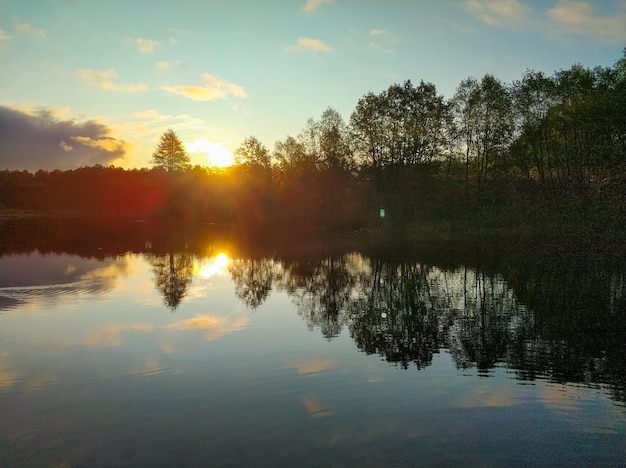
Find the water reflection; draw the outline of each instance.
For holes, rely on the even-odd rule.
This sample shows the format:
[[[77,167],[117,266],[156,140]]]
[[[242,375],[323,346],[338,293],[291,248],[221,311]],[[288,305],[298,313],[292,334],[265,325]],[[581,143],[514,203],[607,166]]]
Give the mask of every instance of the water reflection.
[[[103,294],[115,288],[117,281],[130,273],[130,266],[126,257],[116,256],[103,259],[87,258],[69,254],[51,255],[42,255],[34,254],[8,255],[0,256],[0,310],[25,306],[30,304],[32,308],[49,308],[59,300],[71,296],[77,296],[81,294]]]
[[[264,304],[275,291],[288,296],[307,327],[330,341],[346,332],[360,351],[378,356],[402,369],[431,367],[435,356],[445,350],[461,373],[471,371],[489,377],[497,368],[506,368],[518,381],[548,380],[559,383],[571,382],[608,386],[613,399],[626,403],[626,272],[591,255],[534,259],[512,256],[495,263],[470,262],[461,255],[431,255],[427,262],[411,252],[354,252],[321,248],[303,253],[279,251],[247,253],[234,248],[228,255],[214,238],[169,244],[161,239],[140,242],[140,232],[132,244],[145,246],[134,258],[143,258],[151,269],[154,285],[167,309],[176,310],[183,302],[198,299],[192,292],[192,283],[206,281],[220,274],[229,274],[236,296],[246,308],[262,312]],[[11,254],[6,248],[0,260],[0,310],[38,306],[43,297],[49,303],[79,294],[105,294],[133,275],[131,256],[115,254],[98,258],[99,247],[94,247],[92,259],[71,253],[43,255],[33,253]],[[244,315],[225,317],[211,311],[199,311],[167,325],[162,330],[198,330],[210,341],[247,328],[250,318]],[[132,323],[89,332],[82,341],[85,346],[118,346],[126,334],[153,331],[153,324]],[[0,385],[12,385],[16,378],[15,368],[5,356],[0,361]],[[330,361],[289,365],[304,374],[327,368]],[[333,412],[312,398],[302,402],[314,414]],[[164,349],[175,349],[173,342],[165,342]],[[28,251],[28,246],[20,243],[18,251]],[[489,401],[501,401],[495,395]],[[117,248],[124,248],[119,238]]]
[[[155,284],[157,288],[161,293],[163,297],[164,304],[172,310],[175,310],[186,295],[188,286],[191,284],[192,278],[194,260],[192,255],[187,252],[170,252],[163,255],[147,255],[147,258],[152,267],[153,272],[155,276]]]
[[[233,260],[228,269],[233,281],[235,285],[235,292],[238,298],[250,309],[255,310],[266,300],[272,289],[276,276],[275,264],[271,258],[240,258]]]

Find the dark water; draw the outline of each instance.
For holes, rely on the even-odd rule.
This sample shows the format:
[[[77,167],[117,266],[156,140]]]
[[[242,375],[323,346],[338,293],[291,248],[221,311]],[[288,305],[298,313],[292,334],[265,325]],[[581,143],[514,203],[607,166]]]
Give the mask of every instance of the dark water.
[[[626,461],[626,273],[622,260],[598,255],[592,250],[555,252],[551,255],[511,251],[507,254],[444,248],[333,245],[317,242],[297,247],[250,248],[226,233],[162,238],[145,226],[134,225],[116,233],[63,226],[3,226],[0,275],[0,466],[170,465],[175,466],[502,466],[529,465],[622,466]]]

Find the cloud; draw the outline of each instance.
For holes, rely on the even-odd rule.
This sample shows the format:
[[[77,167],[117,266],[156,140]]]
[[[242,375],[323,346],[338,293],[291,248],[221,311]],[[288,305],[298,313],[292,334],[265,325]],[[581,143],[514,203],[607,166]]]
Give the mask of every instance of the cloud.
[[[523,23],[529,16],[531,10],[528,6],[523,5],[517,0],[469,0],[465,2],[465,8],[474,16],[481,21],[492,26],[498,27],[516,25]]]
[[[139,52],[149,54],[153,53],[155,48],[158,44],[158,42],[153,40],[144,38],[126,37],[125,40],[126,44],[136,46]]]
[[[171,69],[171,65],[170,62],[166,61],[160,61],[156,63],[154,67],[157,71],[168,71]]]
[[[109,127],[91,120],[80,122],[73,120],[60,120],[55,118],[52,111],[43,108],[34,114],[16,110],[5,106],[0,106],[0,153],[2,157],[0,169],[25,170],[35,171],[39,169],[59,169],[63,170],[98,164],[107,165],[125,157],[130,145],[124,141],[112,137]]]
[[[12,38],[11,37],[7,32],[0,28],[0,43],[3,42],[8,41]]]
[[[90,69],[80,69],[75,73],[79,79],[87,84],[94,85],[106,90],[112,90],[126,92],[140,92],[145,91],[149,88],[145,83],[123,84],[114,83],[112,80],[118,76],[117,72],[113,69],[108,69],[101,71]]]
[[[180,131],[185,133],[194,132],[199,132],[203,134],[207,132],[207,121],[201,118],[193,117],[187,114],[162,114],[153,108],[141,111],[133,112],[130,116],[130,120],[116,126],[116,130],[125,135],[129,135],[129,139],[133,141],[139,141],[139,144],[147,138],[159,140],[158,139],[168,127],[174,130],[178,133]],[[151,154],[154,148],[151,142],[149,152]]]
[[[211,74],[206,73],[202,75],[203,86],[193,85],[185,85],[163,86],[159,89],[175,94],[181,95],[195,101],[211,101],[225,98],[229,95],[243,98],[247,95],[243,87]]]
[[[247,317],[242,317],[231,319],[227,317],[222,317],[205,314],[198,314],[195,317],[175,322],[166,327],[178,330],[206,330],[206,340],[211,341],[235,332],[245,329],[250,321]]]
[[[621,10],[609,15],[602,16],[591,3],[579,1],[559,1],[554,8],[550,9],[546,14],[553,26],[558,27],[562,32],[592,37],[605,42],[614,43],[621,43],[626,41],[626,3],[624,3]]]
[[[549,9],[541,17],[538,10],[533,9],[517,0],[467,0],[464,4],[466,10],[481,22],[497,27],[517,27],[524,26],[545,35],[576,35],[609,43],[620,44],[626,41],[626,4],[623,0],[616,3],[616,10],[601,12],[598,7],[599,2],[595,4],[587,1],[571,0],[557,0],[553,7]]]
[[[47,31],[42,29],[38,29],[26,23],[20,23],[15,26],[16,30],[21,33],[35,39],[45,39],[47,36]]]
[[[171,70],[175,67],[177,67],[181,65],[181,61],[180,60],[176,60],[172,62],[168,61],[161,61],[157,62],[154,66],[155,70],[162,72],[167,72]]]
[[[320,39],[303,36],[298,37],[296,45],[290,47],[286,50],[293,52],[323,52],[328,53],[333,52],[333,48]]]
[[[369,31],[370,40],[369,43],[369,48],[373,51],[381,54],[390,55],[394,53],[394,50],[389,46],[396,43],[397,43],[397,39],[391,36],[387,30],[374,28]]]
[[[303,6],[303,11],[307,13],[310,13],[315,11],[325,4],[333,4],[335,0],[306,0],[304,5]]]

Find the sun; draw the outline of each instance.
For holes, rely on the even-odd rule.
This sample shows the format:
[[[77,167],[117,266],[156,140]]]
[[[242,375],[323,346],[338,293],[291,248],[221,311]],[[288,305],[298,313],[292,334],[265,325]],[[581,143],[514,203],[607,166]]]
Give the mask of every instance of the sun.
[[[234,156],[222,142],[213,143],[205,139],[198,139],[191,143],[186,143],[187,151],[192,154],[201,153],[205,154],[207,162],[210,166],[223,168],[234,164]]]
[[[207,153],[207,159],[212,166],[221,167],[225,167],[233,165],[234,161],[234,158],[231,152],[222,144],[217,143],[219,144],[215,144],[211,151]]]

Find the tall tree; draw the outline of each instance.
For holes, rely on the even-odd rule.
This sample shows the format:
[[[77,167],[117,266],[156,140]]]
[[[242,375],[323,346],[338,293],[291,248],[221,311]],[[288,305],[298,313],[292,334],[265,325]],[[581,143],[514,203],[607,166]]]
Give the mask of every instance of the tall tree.
[[[465,150],[466,174],[466,181],[469,181],[469,171],[471,162],[476,169],[476,180],[479,186],[493,172],[497,170],[502,158],[510,143],[513,133],[513,118],[511,98],[508,90],[501,81],[488,74],[479,82],[473,78],[469,78],[461,82],[453,99],[453,106],[458,127],[462,136],[460,143]]]
[[[548,179],[552,177],[552,172],[550,152],[550,147],[547,143],[549,136],[549,129],[546,124],[546,117],[550,109],[555,103],[555,91],[554,81],[542,72],[527,70],[523,75],[522,79],[513,83],[512,94],[514,109],[514,117],[516,138],[511,148],[510,153],[513,164],[519,167],[524,175],[529,178],[536,172],[542,184]]]
[[[167,129],[161,137],[160,142],[153,154],[152,163],[155,167],[163,168],[169,172],[186,170],[190,168],[190,159],[182,143],[172,129]]]
[[[320,154],[319,162],[323,169],[348,169],[352,164],[352,154],[348,129],[341,115],[334,109],[329,107],[323,113],[320,120],[317,124],[319,135],[319,149]]]
[[[271,169],[271,162],[270,153],[266,147],[254,136],[248,136],[243,142],[235,151],[235,155],[237,163],[251,168]]]
[[[313,172],[315,168],[315,162],[306,149],[304,144],[292,136],[288,136],[284,141],[277,141],[275,145],[274,156],[282,172],[288,177],[299,176],[308,173]]]

